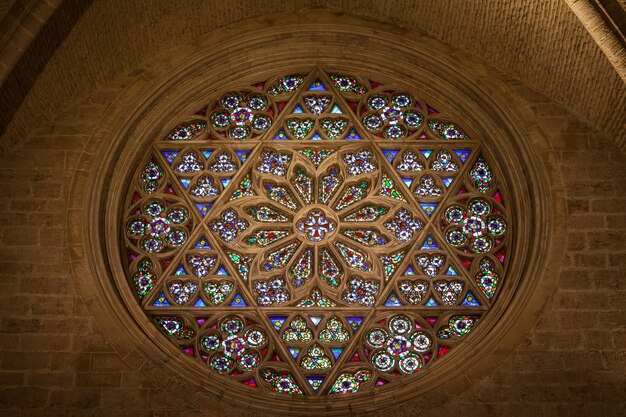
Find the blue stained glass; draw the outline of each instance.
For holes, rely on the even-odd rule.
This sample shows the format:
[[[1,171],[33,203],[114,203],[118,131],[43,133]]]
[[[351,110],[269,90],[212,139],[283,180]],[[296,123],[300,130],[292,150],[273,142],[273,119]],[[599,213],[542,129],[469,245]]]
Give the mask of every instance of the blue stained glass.
[[[386,158],[391,164],[400,150],[385,150],[383,151]]]
[[[432,214],[435,210],[438,204],[436,203],[420,203],[419,202],[420,206],[428,216],[431,216]]]
[[[285,316],[269,316],[269,318],[273,327],[278,331],[280,330],[287,317]]]
[[[434,307],[439,306],[439,305],[434,298],[431,298],[425,305],[425,306],[430,307]]]
[[[171,164],[174,160],[178,154],[180,152],[174,151],[163,151],[162,153],[169,163]]]
[[[409,189],[411,185],[413,180],[412,178],[401,178],[404,184],[405,184]]]
[[[343,113],[338,105],[334,105],[333,109],[332,109],[331,113],[336,114],[343,114]]]
[[[162,293],[161,292],[155,301],[154,300],[153,306],[158,307],[166,307],[170,306],[170,305],[165,296],[163,292]]]
[[[250,154],[250,150],[239,150],[237,151],[236,152],[237,156],[238,156],[242,163],[244,163],[247,159]]]
[[[301,349],[295,348],[289,348],[289,350],[293,358],[297,358],[299,354],[300,350]]]
[[[415,275],[415,273],[412,267],[413,266],[408,266],[404,274],[403,275],[407,276],[411,276]]]
[[[206,204],[196,203],[196,205],[202,216],[206,216],[210,210],[213,204]]]
[[[448,187],[449,187],[451,183],[452,183],[454,178],[450,177],[443,177],[442,180],[445,186]]]
[[[201,298],[199,298],[194,305],[194,307],[206,307],[206,305]]]
[[[326,89],[326,88],[322,82],[318,79],[311,84],[309,91],[325,91]]]
[[[420,152],[424,155],[427,160],[431,154],[432,154],[433,150],[420,150]]]
[[[220,276],[230,276],[224,267],[225,266],[220,266],[217,272],[217,275]]]
[[[241,294],[237,293],[234,298],[230,305],[230,306],[235,307],[243,307],[247,306]]]
[[[431,236],[428,236],[425,240],[421,248],[423,250],[438,250],[440,249]]]
[[[288,138],[284,131],[282,129],[275,135],[274,140],[287,140]]]
[[[345,348],[332,348],[331,350],[335,359],[338,359],[342,353],[344,349]]]
[[[212,155],[213,151],[214,150],[206,150],[202,151],[203,154],[206,159],[207,159]]]
[[[480,304],[477,300],[475,296],[470,292],[468,292],[464,300],[461,304],[463,306],[469,306],[471,307],[480,306]]]
[[[469,150],[455,150],[455,152],[459,158],[460,158],[463,163],[466,161],[469,156],[471,151]]]
[[[320,134],[316,133],[309,139],[312,140],[322,140],[322,138],[318,135]]]
[[[347,317],[347,320],[349,324],[353,331],[356,331],[361,324],[363,320],[363,318],[361,317]]]
[[[320,322],[322,318],[321,317],[311,316],[310,319],[316,327]]]
[[[385,306],[393,307],[397,307],[402,306],[397,296],[394,292],[392,292],[385,303]]]
[[[303,109],[298,105],[294,108],[293,113],[294,114],[301,114],[303,113]]]
[[[195,246],[195,248],[207,249],[211,249],[207,239],[203,236],[201,236],[197,242]]]
[[[223,178],[220,180],[224,188],[226,188],[230,183],[232,178]]]
[[[447,271],[446,270],[446,275],[453,276],[457,276],[458,274],[455,269],[451,266],[450,265]]]
[[[179,266],[174,275],[178,276],[182,276],[187,275],[185,270],[184,269],[182,265],[180,266]]]
[[[361,138],[356,132],[353,128],[348,135],[347,135],[345,139],[348,140],[360,140]]]
[[[185,187],[183,188],[188,188],[189,185],[191,181],[190,179],[182,178],[180,178],[180,180],[182,184]]]
[[[307,376],[307,380],[311,386],[314,391],[317,391],[321,386],[323,382],[324,378],[320,376]]]

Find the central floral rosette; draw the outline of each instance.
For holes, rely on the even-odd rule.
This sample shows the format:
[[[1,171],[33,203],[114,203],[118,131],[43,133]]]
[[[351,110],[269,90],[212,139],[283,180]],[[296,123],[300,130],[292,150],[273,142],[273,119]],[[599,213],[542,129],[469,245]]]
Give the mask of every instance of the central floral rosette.
[[[296,223],[297,228],[300,232],[304,233],[309,240],[316,243],[321,241],[333,234],[337,226],[337,222],[328,217],[326,213],[320,209],[315,209],[309,211],[304,218]]]

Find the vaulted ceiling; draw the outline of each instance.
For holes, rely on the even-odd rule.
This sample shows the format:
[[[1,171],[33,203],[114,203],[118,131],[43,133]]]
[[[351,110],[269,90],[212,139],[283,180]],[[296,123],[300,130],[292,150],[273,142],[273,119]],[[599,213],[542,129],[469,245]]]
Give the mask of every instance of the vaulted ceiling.
[[[623,25],[623,3],[618,0],[577,1],[531,0],[518,1],[398,0],[348,0],[338,1],[308,0],[220,1],[216,0],[156,2],[149,0],[126,1],[122,0],[26,0],[4,2],[0,8],[0,83],[0,133],[0,145],[3,153],[58,114],[116,77],[133,70],[136,65],[203,35],[242,20],[266,16],[269,24],[275,24],[271,16],[286,16],[303,8],[329,10],[338,14],[350,14],[372,21],[379,21],[434,38],[450,46],[450,53],[468,55],[509,79],[516,79],[570,110],[596,129],[609,133],[620,147],[626,142],[626,89],[624,81],[624,42],[619,30]]]

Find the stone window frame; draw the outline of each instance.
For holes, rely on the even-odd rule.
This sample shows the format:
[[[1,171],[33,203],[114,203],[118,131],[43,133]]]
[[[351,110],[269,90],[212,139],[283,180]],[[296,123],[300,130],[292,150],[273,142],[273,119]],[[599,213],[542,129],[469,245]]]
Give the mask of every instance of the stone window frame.
[[[75,175],[68,210],[68,237],[76,285],[90,310],[122,357],[148,375],[158,378],[158,385],[190,400],[224,404],[244,404],[252,409],[270,411],[280,407],[295,413],[312,414],[378,409],[411,400],[421,404],[443,401],[446,395],[459,391],[490,370],[523,336],[553,285],[556,265],[564,248],[564,221],[556,221],[556,213],[565,213],[560,176],[552,171],[554,155],[537,129],[534,117],[518,97],[506,95],[511,92],[495,76],[475,86],[484,70],[468,60],[464,72],[429,55],[431,45],[423,48],[411,43],[411,53],[431,64],[429,72],[419,65],[401,69],[425,89],[424,96],[433,97],[432,105],[450,108],[469,132],[483,137],[493,156],[509,168],[505,180],[516,216],[513,226],[519,234],[511,246],[517,255],[509,270],[506,294],[477,330],[473,339],[459,348],[437,369],[422,377],[420,383],[373,396],[330,402],[317,398],[315,403],[294,399],[269,398],[251,402],[249,396],[226,389],[217,381],[207,382],[204,376],[192,371],[177,358],[178,352],[154,342],[163,336],[150,323],[139,319],[127,294],[120,294],[112,284],[111,276],[116,280],[125,275],[115,260],[119,241],[102,239],[105,233],[116,233],[120,213],[120,190],[141,152],[127,153],[123,149],[141,149],[175,122],[182,106],[190,110],[216,92],[206,80],[220,81],[222,88],[228,89],[273,73],[310,69],[308,60],[283,59],[240,73],[235,77],[200,69],[210,61],[207,53],[176,68],[150,77],[149,83],[140,77],[128,86],[101,120],[92,144],[85,150],[83,163]],[[346,73],[359,73],[362,68],[339,57],[324,57],[318,61],[320,66],[339,69]],[[401,86],[407,82],[401,74],[395,74],[393,65],[381,63],[380,76]],[[396,43],[404,35],[380,33],[371,27],[364,29],[362,22],[352,22],[362,30],[370,30],[373,35]],[[520,179],[525,176],[534,188],[525,186]],[[82,219],[84,227],[76,227],[76,219]],[[446,393],[435,390],[445,385]],[[98,164],[92,162],[95,153]]]

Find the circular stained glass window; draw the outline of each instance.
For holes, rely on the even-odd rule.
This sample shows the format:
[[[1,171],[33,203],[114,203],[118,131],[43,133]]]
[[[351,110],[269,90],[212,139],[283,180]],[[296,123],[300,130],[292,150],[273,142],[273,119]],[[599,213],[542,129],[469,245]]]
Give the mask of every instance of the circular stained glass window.
[[[315,69],[309,73],[289,74],[223,93],[154,142],[129,183],[127,209],[122,220],[128,283],[146,315],[163,334],[210,377],[254,391],[297,396],[339,396],[415,381],[471,335],[496,301],[506,273],[507,245],[511,233],[505,193],[498,182],[497,170],[479,140],[456,123],[453,116],[431,105],[412,91],[360,77]]]

